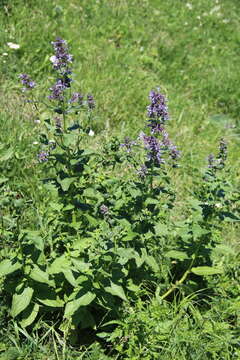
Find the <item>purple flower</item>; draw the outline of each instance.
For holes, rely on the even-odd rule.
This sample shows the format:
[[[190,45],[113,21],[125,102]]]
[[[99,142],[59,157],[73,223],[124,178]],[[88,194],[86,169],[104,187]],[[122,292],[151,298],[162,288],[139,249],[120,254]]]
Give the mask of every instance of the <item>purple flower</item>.
[[[162,133],[163,138],[162,141],[163,146],[168,150],[169,150],[169,154],[172,160],[176,160],[179,159],[180,155],[180,151],[176,149],[178,148],[173,144],[169,138],[169,137],[168,133],[164,130]]]
[[[71,99],[68,101],[71,103],[78,102],[81,106],[83,103],[83,95],[77,92],[75,92],[74,94],[73,92]]]
[[[51,56],[50,60],[53,64],[53,68],[56,70],[60,71],[61,74],[69,74],[71,73],[71,69],[69,68],[69,64],[73,62],[73,57],[70,53],[69,55],[68,49],[67,42],[61,38],[57,38],[55,42],[52,42],[53,47],[55,51],[55,55]]]
[[[142,165],[140,169],[137,170],[137,173],[140,178],[145,178],[148,172],[148,170],[146,166],[144,165]]]
[[[62,123],[60,117],[56,117],[54,118],[55,122],[55,123],[57,130],[61,130],[62,128]]]
[[[129,137],[125,137],[124,141],[125,142],[120,145],[121,147],[125,147],[126,151],[129,153],[131,152],[132,148],[132,146],[136,145],[136,142],[131,140]]]
[[[106,205],[102,204],[100,207],[100,213],[104,215],[107,215],[109,211],[108,207]]]
[[[162,157],[160,144],[158,140],[153,136],[148,136],[143,133],[140,133],[139,137],[144,143],[145,147],[148,151],[147,157],[149,161],[152,161],[158,164],[159,165],[162,163],[164,163],[164,161]]]
[[[227,158],[227,145],[226,141],[222,138],[221,137],[219,144],[219,149],[218,158],[222,164],[224,164]]]
[[[163,96],[160,92],[156,92],[152,90],[153,91],[150,91],[149,97],[151,102],[149,106],[147,107],[148,113],[148,117],[150,118],[148,126],[151,128],[151,132],[154,133],[158,133],[163,131],[163,129],[162,125],[169,119],[168,108],[166,104],[167,101],[164,95]]]
[[[47,97],[51,100],[55,100],[62,101],[64,100],[64,91],[66,88],[66,86],[63,80],[61,79],[57,79],[57,82],[48,90],[50,90],[52,94],[49,96]]]
[[[90,94],[88,94],[87,97],[87,104],[89,109],[91,110],[95,108],[95,101],[92,95]]]
[[[49,153],[49,152],[43,150],[38,154],[38,158],[39,162],[44,162],[48,161]]]
[[[29,76],[30,75],[24,74],[20,74],[19,77],[21,79],[21,83],[25,86],[22,89],[23,93],[24,92],[28,90],[32,90],[36,85],[36,83],[32,80],[31,79]]]

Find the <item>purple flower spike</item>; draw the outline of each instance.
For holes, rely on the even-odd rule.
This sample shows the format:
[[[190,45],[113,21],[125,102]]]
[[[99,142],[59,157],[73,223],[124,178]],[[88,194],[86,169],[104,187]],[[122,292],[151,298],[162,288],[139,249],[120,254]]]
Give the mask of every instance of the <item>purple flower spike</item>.
[[[145,178],[148,172],[148,170],[146,166],[144,165],[142,165],[140,169],[137,170],[137,173],[140,178]]]
[[[129,137],[125,137],[124,141],[126,141],[119,146],[126,148],[125,149],[129,154],[131,151],[133,146],[136,145],[136,142],[131,140]]]
[[[64,83],[62,79],[58,79],[56,83],[48,90],[50,90],[52,94],[49,96],[47,97],[51,100],[55,100],[62,101],[64,100],[64,90],[66,89],[66,85]]]
[[[41,151],[38,155],[38,158],[39,162],[42,162],[40,163],[48,161],[49,153],[46,151]]]
[[[61,74],[69,74],[71,73],[71,69],[69,68],[69,64],[73,62],[73,57],[70,53],[69,55],[68,49],[67,42],[61,38],[57,38],[55,42],[52,42],[53,47],[55,51],[55,55],[51,56],[50,60],[53,64],[53,68],[56,70],[60,71]]]
[[[150,90],[149,98],[151,102],[149,106],[147,108],[148,112],[149,122],[148,126],[151,128],[151,132],[154,133],[158,133],[163,131],[163,126],[168,119],[169,119],[168,108],[166,103],[167,101],[164,95],[163,96],[160,92],[156,92],[152,90],[151,92]]]
[[[36,85],[36,83],[32,80],[31,79],[29,76],[30,75],[24,74],[20,74],[19,77],[21,80],[21,82],[24,86],[24,88],[22,88],[23,93],[24,92],[28,90],[32,90]]]
[[[158,140],[153,136],[148,136],[143,133],[142,132],[139,136],[140,139],[143,140],[145,147],[149,152],[148,151],[147,157],[149,161],[152,161],[158,164],[159,165],[163,163],[164,163],[164,159],[162,157],[160,144]]]
[[[109,211],[108,207],[106,205],[102,204],[100,207],[100,213],[104,215],[107,215]]]
[[[78,104],[82,105],[83,103],[83,95],[77,92],[75,92],[74,94],[73,92],[71,99],[68,101],[71,103],[78,102]]]
[[[87,95],[87,100],[88,108],[91,110],[95,108],[95,101],[92,95],[90,94]]]

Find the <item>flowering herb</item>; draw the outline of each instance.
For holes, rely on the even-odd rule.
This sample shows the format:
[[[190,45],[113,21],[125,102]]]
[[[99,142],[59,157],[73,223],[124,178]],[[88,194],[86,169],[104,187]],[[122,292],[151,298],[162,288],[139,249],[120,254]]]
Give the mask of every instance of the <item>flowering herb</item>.
[[[22,74],[20,74],[19,77],[21,79],[21,83],[25,86],[22,89],[23,92],[30,90],[32,90],[36,85],[36,84],[30,77],[30,76],[24,73]]]
[[[61,38],[57,38],[56,41],[52,42],[53,47],[55,51],[55,53],[50,59],[53,64],[53,68],[61,73],[62,75],[71,74],[71,69],[69,68],[69,64],[71,64],[73,60],[73,55],[69,54],[68,49],[67,42]]]
[[[139,137],[144,143],[145,147],[148,151],[147,157],[149,161],[151,161],[156,164],[159,165],[163,163],[164,163],[164,159],[162,157],[161,151],[161,147],[159,142],[156,137],[152,136],[148,136],[146,135],[142,132],[143,133],[140,133]]]
[[[136,145],[136,142],[131,140],[129,137],[125,137],[124,141],[125,142],[119,145],[124,148],[125,148],[125,149],[129,154],[131,151],[133,146]]]
[[[38,155],[38,159],[40,163],[48,161],[49,153],[49,152],[42,150]]]
[[[147,107],[149,120],[148,121],[148,125],[150,128],[152,133],[158,133],[163,131],[163,126],[168,119],[169,119],[168,108],[166,104],[166,100],[165,96],[158,92],[152,90],[149,95],[149,98],[151,102],[149,106]]]
[[[91,110],[95,108],[95,101],[92,95],[90,94],[88,94],[87,97],[87,104],[89,109]]]

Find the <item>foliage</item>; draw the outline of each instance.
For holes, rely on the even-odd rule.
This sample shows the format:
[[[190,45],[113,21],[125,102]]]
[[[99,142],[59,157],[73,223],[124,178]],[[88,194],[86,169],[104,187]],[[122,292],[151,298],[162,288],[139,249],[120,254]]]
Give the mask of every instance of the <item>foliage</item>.
[[[151,359],[161,357],[168,359],[170,353],[180,359],[201,358],[239,358],[239,321],[237,314],[239,303],[238,248],[236,244],[224,240],[236,236],[239,219],[239,193],[234,184],[235,178],[234,169],[226,165],[226,140],[221,139],[217,156],[208,156],[208,167],[202,175],[199,170],[198,159],[206,153],[195,155],[199,147],[176,136],[177,142],[183,147],[182,159],[178,161],[180,153],[168,136],[168,111],[165,98],[158,89],[151,91],[146,126],[137,138],[134,125],[130,132],[134,139],[114,134],[109,129],[104,136],[96,136],[97,129],[115,113],[116,103],[111,108],[108,96],[105,103],[96,104],[92,95],[72,92],[72,88],[90,88],[83,80],[80,87],[71,71],[72,58],[64,41],[58,38],[53,44],[55,53],[50,57],[55,74],[40,82],[40,76],[48,71],[49,47],[44,45],[39,56],[46,56],[39,69],[32,71],[33,78],[26,74],[21,74],[23,89],[20,96],[14,94],[18,119],[25,119],[23,126],[15,129],[11,122],[7,122],[1,135],[0,160],[1,173],[0,186],[1,236],[3,240],[0,252],[1,296],[4,305],[0,317],[2,326],[12,335],[8,338],[2,330],[0,351],[5,351],[3,358],[42,358],[46,355],[50,358],[123,358],[136,359],[144,357]],[[161,61],[144,53],[140,58],[146,72],[162,74],[160,64],[166,68],[167,61],[173,57],[176,45],[166,38],[161,51]],[[94,3],[86,5],[87,23],[92,24],[91,17],[100,22],[97,13],[125,12],[126,3],[117,9],[112,5]],[[122,24],[120,37],[113,34],[114,49],[124,54],[129,29]],[[181,56],[175,60],[164,80],[167,84],[178,80],[174,69],[192,63]],[[209,129],[204,122],[201,129],[223,132],[222,115],[209,118]],[[16,70],[14,61],[24,64],[22,48],[13,50],[10,61],[11,75]],[[122,102],[127,110],[119,109],[112,124],[129,117],[130,98]],[[223,105],[224,92],[220,91],[214,98],[233,115],[237,112],[237,104]],[[66,9],[60,6],[53,9],[49,6],[50,12],[61,22]],[[181,134],[182,122],[177,119],[171,123],[176,135]],[[4,10],[9,19],[13,16],[14,8],[5,4]],[[36,51],[32,48],[26,60],[26,70]],[[205,104],[211,101],[202,92],[200,101]],[[178,106],[183,111],[186,104],[177,99]],[[136,105],[139,118],[143,100]],[[46,84],[50,89],[48,98],[43,88]],[[234,133],[224,128],[224,137]],[[219,76],[217,89],[221,89],[222,81]],[[54,351],[49,350],[49,341],[54,345]],[[70,344],[80,347],[78,351],[71,348]],[[28,8],[35,12],[35,2]],[[199,73],[193,71],[193,80]],[[153,75],[150,82],[157,82]],[[8,76],[5,68],[2,76]],[[136,83],[140,80],[136,71]],[[196,125],[194,133],[201,128]]]

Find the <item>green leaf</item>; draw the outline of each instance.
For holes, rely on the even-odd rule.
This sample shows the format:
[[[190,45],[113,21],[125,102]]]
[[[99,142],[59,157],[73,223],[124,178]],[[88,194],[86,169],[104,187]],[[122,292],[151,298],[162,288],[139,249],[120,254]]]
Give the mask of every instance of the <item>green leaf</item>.
[[[34,265],[34,267],[31,271],[29,277],[34,280],[45,284],[50,284],[48,285],[53,286],[55,285],[53,279],[52,281],[50,280],[49,279],[48,273],[47,273],[43,271],[36,265]]]
[[[94,299],[97,296],[93,293],[88,291],[88,292],[79,298],[69,302],[69,303],[66,304],[64,316],[65,318],[69,318],[82,306],[86,306],[90,304]]]
[[[30,305],[26,310],[24,310],[22,315],[23,319],[20,321],[20,325],[24,328],[32,324],[33,322],[36,318],[39,311],[39,305],[35,303],[35,304]]]
[[[105,287],[105,291],[115,296],[117,296],[122,299],[122,300],[127,301],[127,299],[123,289],[122,286],[120,286],[111,282],[111,286],[109,287]]]
[[[171,250],[172,251],[168,251],[165,255],[166,257],[175,259],[182,260],[188,259],[188,255],[184,252],[183,251]]]
[[[63,137],[63,145],[67,147],[71,146],[72,145],[74,146],[77,140],[77,136],[75,134],[71,133],[69,134],[64,134]]]
[[[0,185],[8,181],[8,178],[4,177],[1,177],[0,180]]]
[[[48,272],[50,274],[57,274],[63,272],[65,270],[69,269],[71,266],[69,259],[66,258],[65,255],[61,255],[63,256],[56,258],[50,266],[49,265]]]
[[[10,261],[12,260],[6,259],[0,263],[0,276],[5,276],[12,273],[17,270],[18,270],[23,266],[18,262],[12,263],[14,262]]]
[[[159,200],[152,198],[147,198],[144,203],[146,206],[149,205],[159,204]]]
[[[159,272],[159,266],[153,256],[146,256],[144,259],[148,266],[152,268],[152,269],[155,273]]]
[[[58,298],[54,299],[42,299],[38,298],[38,301],[47,306],[52,307],[63,307],[65,305],[64,301]]]
[[[24,289],[24,291],[20,294],[14,294],[13,297],[12,301],[11,314],[14,318],[27,308],[31,301],[33,294],[34,290],[32,288],[28,287]]]
[[[72,269],[66,269],[62,271],[64,275],[67,280],[73,287],[77,286],[77,283],[75,279],[71,270]]]
[[[10,148],[3,151],[0,156],[0,160],[1,162],[9,160],[11,157],[12,159],[12,157],[14,153],[14,149],[10,147]]]
[[[208,267],[210,266],[202,266],[198,267],[193,267],[190,271],[197,275],[203,276],[219,274],[223,273],[223,270],[218,268]]]
[[[63,206],[63,204],[56,203],[54,202],[50,202],[49,205],[52,209],[57,211],[60,212],[62,210]]]
[[[77,178],[72,177],[68,177],[62,180],[58,180],[58,182],[61,186],[63,191],[68,191],[68,190],[70,186],[75,180]]]
[[[44,242],[42,238],[39,234],[39,231],[31,231],[25,230],[26,235],[25,236],[25,241],[28,240],[30,244],[34,244],[34,245],[38,250],[43,251],[44,247]]]
[[[156,235],[160,236],[164,235],[168,235],[169,231],[168,233],[168,228],[166,224],[160,224],[162,223],[158,224],[154,227]]]

